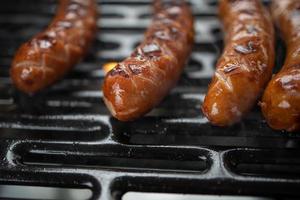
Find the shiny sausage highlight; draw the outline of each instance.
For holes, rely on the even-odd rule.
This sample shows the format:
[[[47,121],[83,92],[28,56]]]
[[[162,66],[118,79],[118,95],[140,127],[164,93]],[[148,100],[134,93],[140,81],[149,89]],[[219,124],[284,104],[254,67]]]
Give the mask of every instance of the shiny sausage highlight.
[[[106,75],[103,86],[104,100],[108,108],[114,117],[122,121],[127,121],[136,119],[142,116],[148,112],[154,107],[167,95],[170,90],[177,82],[189,56],[194,39],[193,17],[190,9],[186,3],[182,0],[156,0],[154,3],[154,16],[151,24],[145,34],[143,42],[137,47],[130,57],[121,62]]]
[[[220,0],[219,9],[220,17],[223,23],[225,32],[225,47],[222,55],[217,62],[216,71],[209,88],[202,107],[202,111],[212,124],[219,126],[229,126],[240,121],[250,110],[255,104],[257,100],[260,96],[265,86],[271,77],[274,61],[274,32],[271,18],[260,1],[261,0]]]
[[[272,15],[274,20],[281,32],[287,47],[287,52],[284,65],[280,72],[274,76],[268,85],[263,96],[261,105],[263,114],[266,119],[268,124],[274,129],[278,130],[295,131],[300,130],[300,1],[296,0],[273,0],[272,5]]]
[[[46,30],[36,35],[32,39],[21,46],[15,55],[10,72],[13,83],[18,89],[26,93],[35,93],[54,83],[64,75],[77,63],[81,60],[86,53],[96,33],[97,7],[94,0],[61,0],[55,17]]]

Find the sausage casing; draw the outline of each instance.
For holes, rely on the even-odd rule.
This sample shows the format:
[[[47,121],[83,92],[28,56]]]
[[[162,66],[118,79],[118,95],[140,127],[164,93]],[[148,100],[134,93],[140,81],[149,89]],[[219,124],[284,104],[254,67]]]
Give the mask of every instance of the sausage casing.
[[[133,120],[145,114],[158,104],[167,94],[176,83],[179,78],[185,64],[191,51],[194,38],[193,18],[191,11],[186,3],[182,0],[171,0],[167,1],[161,0],[156,0],[154,3],[154,16],[151,24],[145,33],[144,39],[141,44],[137,47],[130,57],[121,62],[106,75],[103,86],[104,101],[113,116],[122,121],[126,121]]]
[[[60,0],[60,2],[55,17],[50,24],[47,29],[33,37],[31,40],[23,44],[16,53],[12,65],[10,72],[12,80],[15,86],[20,90],[27,93],[34,93],[52,84],[64,75],[77,63],[81,60],[86,53],[95,35],[96,29],[97,11],[97,7],[94,0]]]
[[[271,9],[273,18],[280,30],[287,47],[287,52],[284,65],[280,72],[274,76],[268,85],[263,96],[261,105],[263,114],[266,119],[268,124],[274,129],[280,130],[293,131],[300,130],[300,1],[296,0],[273,0]]]
[[[240,121],[243,116],[254,106],[261,93],[271,76],[274,63],[274,32],[271,18],[259,0],[220,0],[219,10],[220,16],[224,26],[225,34],[225,47],[222,55],[218,60],[215,74],[210,85],[202,107],[202,111],[212,124],[219,126],[228,126]]]

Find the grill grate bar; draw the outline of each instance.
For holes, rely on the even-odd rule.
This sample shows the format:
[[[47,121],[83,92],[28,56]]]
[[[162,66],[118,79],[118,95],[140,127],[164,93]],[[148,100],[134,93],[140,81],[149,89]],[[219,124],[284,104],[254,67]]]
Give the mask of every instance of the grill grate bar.
[[[105,74],[101,67],[106,63],[120,61],[130,54],[143,38],[143,32],[150,22],[151,11],[150,0],[98,0],[101,15],[98,22],[99,31],[94,44],[86,58],[75,69],[56,85],[34,96],[24,95],[14,89],[9,78],[9,67],[15,51],[22,43],[47,26],[55,11],[57,0],[12,0],[0,2],[0,46],[5,50],[0,51],[0,62],[2,66],[0,70],[0,139],[0,183],[23,185],[80,188],[90,189],[93,193],[92,199],[119,199],[126,191],[183,193],[198,194],[248,195],[272,197],[299,197],[299,164],[300,138],[298,134],[291,135],[271,130],[263,120],[258,108],[254,109],[244,121],[232,127],[226,128],[213,127],[202,114],[200,110],[210,79],[214,72],[214,65],[222,49],[222,34],[220,24],[217,17],[217,0],[189,0],[196,19],[195,27],[197,35],[195,45],[189,62],[186,67],[178,84],[164,101],[143,118],[133,122],[123,123],[112,118],[104,104],[100,88]]]

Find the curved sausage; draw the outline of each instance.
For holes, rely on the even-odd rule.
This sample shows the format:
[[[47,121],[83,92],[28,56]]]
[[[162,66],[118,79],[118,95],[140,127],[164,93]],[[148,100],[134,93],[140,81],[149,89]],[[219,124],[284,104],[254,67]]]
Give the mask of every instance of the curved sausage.
[[[154,107],[166,96],[169,91],[176,83],[179,78],[191,51],[194,37],[193,20],[192,14],[187,4],[182,0],[171,0],[167,1],[161,0],[156,0],[154,3],[154,17],[150,26],[146,31],[143,42],[137,47],[130,57],[121,62],[106,75],[103,86],[104,100],[108,108],[114,117],[122,121],[126,121],[133,120],[147,113]]]
[[[274,129],[280,130],[293,131],[300,130],[300,2],[297,0],[273,0],[272,7],[272,14],[275,22],[281,31],[284,40],[287,46],[287,52],[284,65],[280,72],[274,76],[268,85],[263,96],[261,105],[263,114],[266,119],[268,124]]]
[[[64,75],[77,63],[81,60],[86,53],[95,35],[96,31],[97,8],[94,0],[61,0],[55,17],[46,30],[36,35],[32,39],[21,46],[15,55],[10,72],[12,80],[15,86],[20,90],[27,93],[34,93],[52,84]]]
[[[219,7],[220,17],[223,23],[226,34],[225,41],[225,47],[222,55],[218,60],[215,74],[210,85],[202,107],[202,111],[212,124],[219,126],[228,126],[240,121],[243,116],[248,113],[255,104],[261,93],[271,76],[274,63],[274,32],[271,18],[259,0],[221,0]]]

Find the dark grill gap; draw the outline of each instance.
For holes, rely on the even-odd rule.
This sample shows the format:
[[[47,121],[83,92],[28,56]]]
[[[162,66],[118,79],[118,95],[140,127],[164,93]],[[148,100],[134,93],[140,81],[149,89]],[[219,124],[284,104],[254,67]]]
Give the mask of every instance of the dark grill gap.
[[[300,138],[297,134],[290,135],[273,131],[265,124],[257,107],[242,123],[229,128],[217,128],[210,125],[200,111],[200,106],[214,70],[214,65],[222,49],[222,33],[216,14],[217,0],[190,0],[196,19],[196,44],[189,63],[185,69],[180,81],[164,101],[145,117],[134,122],[123,123],[111,118],[104,104],[100,88],[104,75],[101,66],[107,62],[119,61],[128,56],[141,39],[145,28],[149,25],[151,11],[150,0],[98,0],[101,13],[97,38],[86,59],[61,81],[47,90],[33,97],[29,97],[14,90],[9,79],[9,68],[12,57],[18,46],[45,27],[54,13],[57,0],[11,0],[0,2],[0,116],[0,184],[73,188],[89,188],[93,193],[92,199],[119,199],[127,191],[233,195],[277,197],[284,199],[288,197],[299,198],[300,176],[299,168]],[[283,59],[282,43],[279,43],[277,61],[278,67]]]
[[[252,150],[248,150],[235,150],[229,151],[225,153],[225,157],[226,163],[230,170],[238,174],[246,176],[254,176],[268,177],[283,178],[300,179],[300,159],[298,155],[299,151],[289,150],[266,150],[258,149]]]
[[[171,148],[148,148],[147,150],[137,147],[136,148],[124,147],[123,148],[103,145],[103,148],[91,148],[86,152],[81,152],[81,156],[76,153],[54,150],[55,148],[51,147],[48,149],[35,149],[25,150],[25,154],[20,148],[21,161],[18,161],[25,165],[54,166],[65,167],[63,166],[74,167],[86,167],[88,166],[100,169],[107,169],[125,171],[150,172],[165,173],[204,173],[209,167],[209,162],[207,159],[207,152],[203,150],[193,149],[183,149],[179,152]],[[36,145],[37,147],[41,145]]]
[[[0,185],[1,190],[0,191],[0,196],[4,199],[16,199],[39,200],[43,199],[52,200],[60,200],[61,198],[62,197],[66,199],[79,200],[84,200],[88,199],[92,197],[92,192],[88,189],[83,189],[68,188],[48,187],[20,185]],[[33,194],[32,191],[36,191]]]

